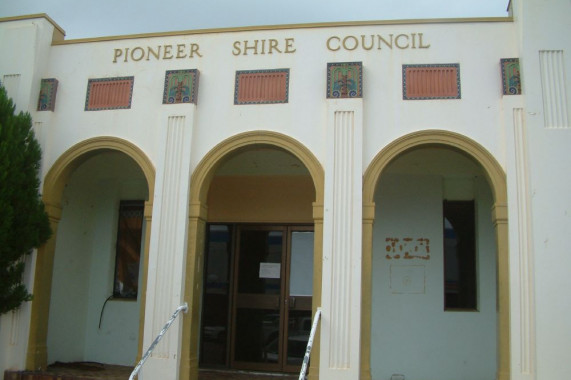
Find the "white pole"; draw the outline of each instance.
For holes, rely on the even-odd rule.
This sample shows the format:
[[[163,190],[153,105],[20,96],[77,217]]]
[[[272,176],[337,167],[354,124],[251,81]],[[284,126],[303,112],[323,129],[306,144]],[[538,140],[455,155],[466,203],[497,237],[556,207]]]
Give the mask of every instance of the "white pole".
[[[178,307],[155,339],[147,350],[143,357],[134,369],[129,378],[129,380],[133,380],[140,370],[145,362],[151,354],[154,348],[158,343],[181,311],[188,312],[188,307],[187,303],[185,303]]]
[[[317,310],[313,321],[311,330],[307,345],[306,352],[303,361],[299,377],[299,380],[305,380],[305,376],[309,362],[310,356],[311,351],[314,337],[321,314],[321,308],[317,308]]]

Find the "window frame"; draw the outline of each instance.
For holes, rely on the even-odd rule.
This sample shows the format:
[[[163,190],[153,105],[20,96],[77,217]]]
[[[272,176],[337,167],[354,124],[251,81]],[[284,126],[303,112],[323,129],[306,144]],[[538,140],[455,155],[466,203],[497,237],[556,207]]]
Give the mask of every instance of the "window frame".
[[[467,200],[453,201],[443,200],[443,207],[443,287],[444,311],[478,311],[479,284],[478,281],[477,258],[476,211],[476,204],[474,200]],[[451,280],[447,277],[450,272],[449,266],[451,261],[451,255],[455,253],[447,250],[447,229],[446,224],[447,220],[451,225],[456,224],[454,231],[458,233],[462,245],[457,247],[461,252],[465,259],[457,261],[459,268],[457,286],[457,299],[454,303],[451,298],[452,290]]]
[[[144,200],[120,200],[117,217],[117,227],[115,253],[115,265],[113,279],[113,292],[112,297],[115,299],[132,300],[136,300],[138,297],[141,256],[141,251],[143,247],[142,239],[144,232]],[[118,288],[119,274],[123,261],[121,261],[121,257],[126,255],[130,252],[137,252],[137,260],[129,260],[133,263],[136,263],[136,275],[131,282],[131,289],[135,290],[125,293]],[[126,236],[124,236],[124,229],[122,229],[122,215],[126,208],[132,208],[137,214],[137,221],[140,220],[140,224],[136,226],[135,236],[127,242],[128,246],[125,248],[124,244]],[[129,270],[127,269],[126,275],[129,275]]]

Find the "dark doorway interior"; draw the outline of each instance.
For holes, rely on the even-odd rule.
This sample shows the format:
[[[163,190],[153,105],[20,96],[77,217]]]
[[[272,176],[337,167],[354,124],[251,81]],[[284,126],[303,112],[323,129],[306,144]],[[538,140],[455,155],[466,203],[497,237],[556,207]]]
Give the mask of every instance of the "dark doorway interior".
[[[210,224],[207,229],[207,243],[206,247],[202,311],[200,362],[202,368],[220,368],[283,372],[294,372],[300,369],[311,325],[313,258],[313,230],[311,226],[269,225]]]

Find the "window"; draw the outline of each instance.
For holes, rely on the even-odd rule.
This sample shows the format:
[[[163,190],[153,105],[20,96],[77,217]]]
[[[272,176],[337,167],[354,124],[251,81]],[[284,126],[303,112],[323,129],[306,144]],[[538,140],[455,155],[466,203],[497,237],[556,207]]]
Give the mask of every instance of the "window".
[[[139,269],[144,210],[144,201],[140,200],[120,201],[117,236],[115,269],[113,297],[118,298],[137,298],[138,290]]]
[[[445,310],[477,310],[476,254],[475,243],[475,212],[474,201],[444,201],[443,207],[444,239],[444,287],[445,299],[444,306]]]

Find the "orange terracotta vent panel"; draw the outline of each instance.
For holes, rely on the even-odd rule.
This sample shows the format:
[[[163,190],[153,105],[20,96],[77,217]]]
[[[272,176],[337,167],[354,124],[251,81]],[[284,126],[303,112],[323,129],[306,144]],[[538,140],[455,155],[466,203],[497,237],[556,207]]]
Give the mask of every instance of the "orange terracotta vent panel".
[[[85,106],[86,111],[108,110],[119,109],[127,109],[131,108],[131,103],[134,81],[134,77],[122,77],[118,78],[109,78],[89,79],[88,84],[86,101]]]
[[[251,104],[264,104],[287,103],[289,93],[288,89],[289,85],[289,69],[277,69],[275,70],[263,70],[237,71],[236,75],[234,104],[238,105]]]
[[[403,65],[403,100],[448,99],[461,99],[460,82],[460,71],[459,64],[436,64],[432,65]]]

